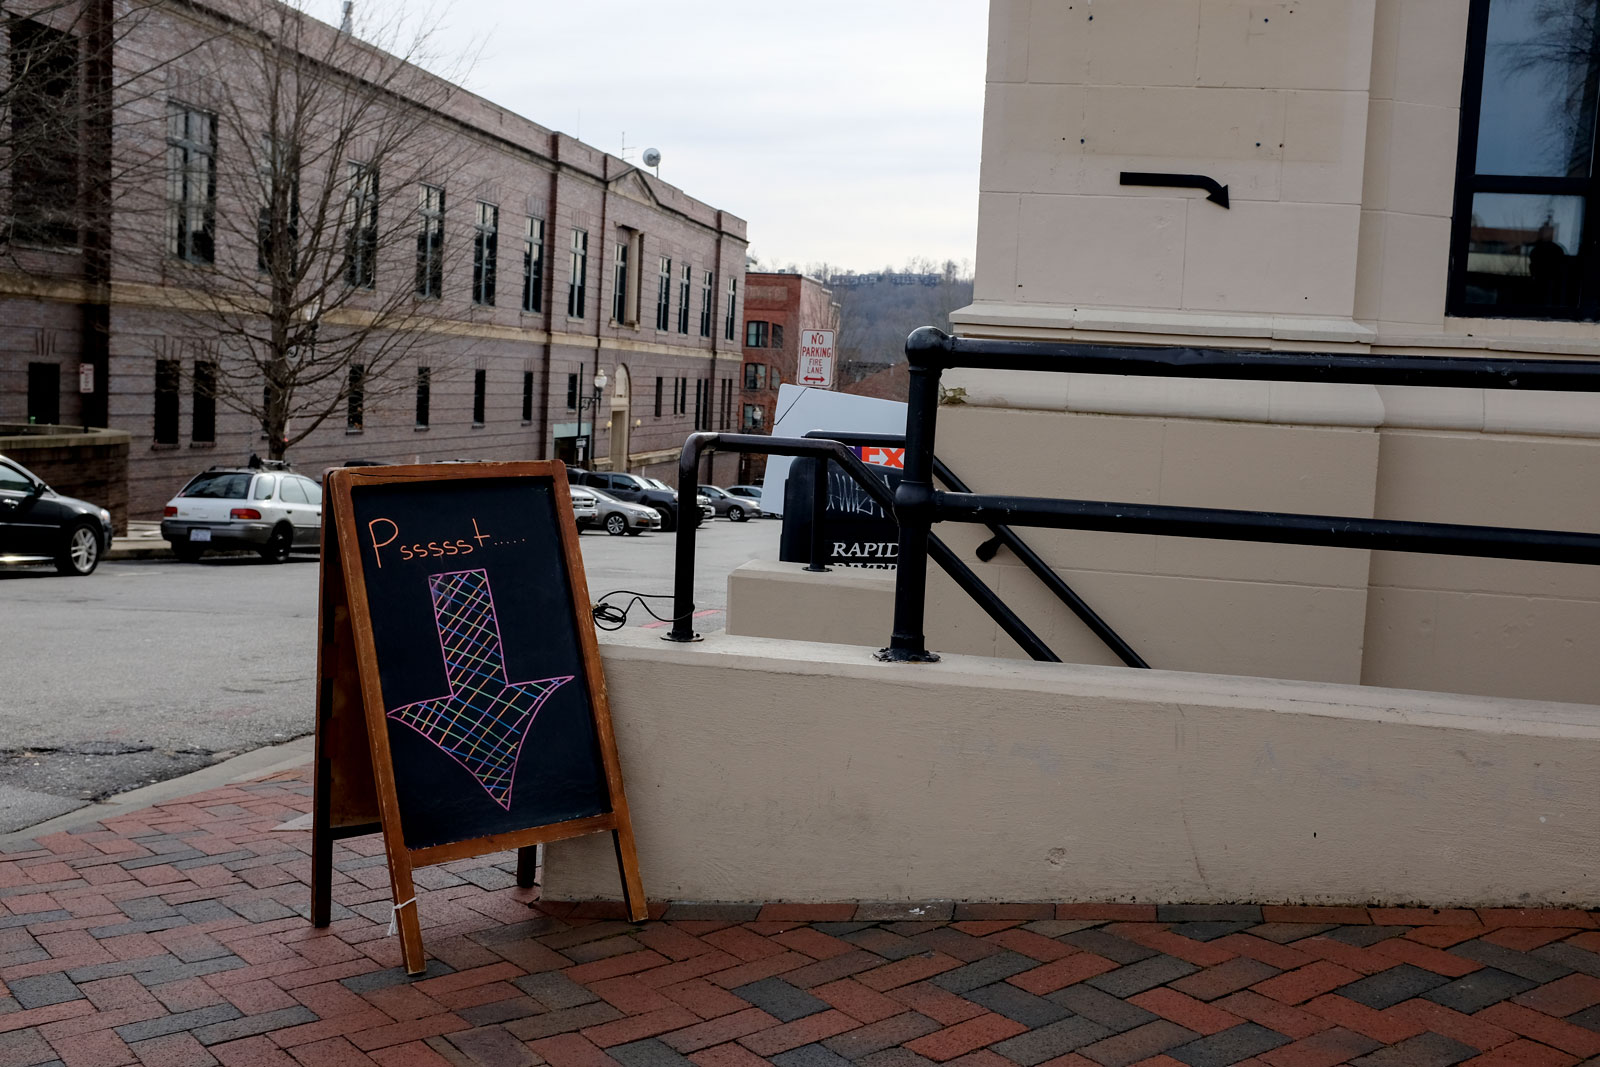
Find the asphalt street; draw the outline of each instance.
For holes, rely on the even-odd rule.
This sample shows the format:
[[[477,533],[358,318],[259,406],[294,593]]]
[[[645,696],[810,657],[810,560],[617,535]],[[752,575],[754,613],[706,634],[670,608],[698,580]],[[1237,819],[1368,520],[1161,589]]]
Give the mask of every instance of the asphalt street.
[[[105,563],[88,579],[58,577],[51,568],[0,567],[0,642],[6,672],[0,691],[0,834],[19,829],[115,793],[196,770],[224,758],[307,734],[312,728],[319,565],[309,556],[275,566],[247,557],[207,558],[196,564],[151,560]],[[671,594],[675,535],[654,533],[630,538],[587,532],[580,537],[592,601],[613,590]],[[721,630],[728,572],[749,559],[776,558],[780,522],[758,519],[737,525],[720,519],[701,529],[695,593],[698,631]],[[626,625],[665,626],[635,606]],[[648,602],[663,618],[671,615],[670,598]],[[608,601],[622,608],[628,596]]]

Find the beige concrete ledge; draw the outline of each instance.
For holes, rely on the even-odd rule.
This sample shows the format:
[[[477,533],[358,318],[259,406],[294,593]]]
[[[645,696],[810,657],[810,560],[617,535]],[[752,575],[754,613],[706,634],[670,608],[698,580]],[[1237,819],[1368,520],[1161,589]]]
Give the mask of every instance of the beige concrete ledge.
[[[1325,684],[950,656],[926,667],[878,664],[866,648],[715,635],[694,646],[665,643],[654,631],[626,630],[603,636],[602,651],[647,893],[653,898],[712,900],[1072,899],[1593,906],[1600,898],[1592,859],[1600,844],[1600,709],[1594,706],[1490,699]],[[619,887],[610,842],[598,837],[549,846],[545,890],[552,898],[616,898]]]

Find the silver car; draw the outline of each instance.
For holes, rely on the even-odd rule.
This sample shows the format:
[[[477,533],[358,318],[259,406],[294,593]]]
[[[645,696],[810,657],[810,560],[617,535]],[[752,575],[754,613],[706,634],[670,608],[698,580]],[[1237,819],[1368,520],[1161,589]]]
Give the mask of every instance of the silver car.
[[[585,487],[573,486],[569,488],[569,496],[577,526],[581,529],[598,523],[598,501],[591,490]]]
[[[294,549],[317,551],[320,541],[322,490],[316,481],[287,471],[214,467],[193,478],[164,508],[160,532],[180,560],[195,561],[208,549],[253,549],[267,562],[283,562]]]
[[[636,536],[646,531],[660,528],[661,520],[656,508],[621,500],[594,486],[587,485],[582,487],[582,491],[596,498],[597,514],[592,523],[601,527],[609,534],[615,536],[626,534]]]
[[[724,515],[734,522],[742,522],[753,516],[758,517],[762,514],[759,499],[735,495],[716,486],[699,486],[699,492],[703,498],[708,498],[717,515]]]

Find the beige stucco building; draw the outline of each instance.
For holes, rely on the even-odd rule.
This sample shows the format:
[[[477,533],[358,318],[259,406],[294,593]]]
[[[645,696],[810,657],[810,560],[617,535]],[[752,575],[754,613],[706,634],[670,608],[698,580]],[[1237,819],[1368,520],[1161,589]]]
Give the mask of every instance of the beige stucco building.
[[[1582,226],[1594,190],[1595,3],[1576,0],[1326,0],[1268,3],[1239,0],[996,0],[992,3],[975,302],[951,318],[969,336],[1303,351],[1499,356],[1600,356],[1593,231]],[[955,370],[943,380],[961,402],[941,410],[939,453],[977,491],[1591,531],[1600,528],[1600,398],[1583,395],[1120,378]],[[1038,530],[1027,537],[1155,667],[1582,701],[1600,691],[1600,574],[1582,567]],[[982,572],[1068,660],[1116,662],[1005,553]],[[965,648],[1020,654],[949,586],[929,611],[959,610]],[[1121,185],[1123,171],[1205,175],[1228,187],[1227,208],[1198,188]],[[964,545],[981,534],[944,525],[940,533]]]

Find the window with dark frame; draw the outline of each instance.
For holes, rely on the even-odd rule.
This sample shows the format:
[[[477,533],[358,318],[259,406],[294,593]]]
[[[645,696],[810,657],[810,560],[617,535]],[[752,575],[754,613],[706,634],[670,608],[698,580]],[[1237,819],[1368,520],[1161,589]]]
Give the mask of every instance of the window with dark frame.
[[[478,201],[475,210],[474,265],[472,303],[483,306],[493,306],[495,302],[495,280],[497,260],[498,220],[498,206]]]
[[[674,415],[680,415],[687,413],[687,377],[677,377],[675,384]]]
[[[474,373],[474,386],[472,420],[474,426],[484,426],[486,419],[486,369],[476,369]]]
[[[58,247],[78,244],[80,123],[60,121],[60,116],[78,113],[80,53],[79,38],[31,19],[9,19],[10,82],[8,147],[11,197],[12,235],[18,242]]]
[[[742,431],[750,433],[761,432],[764,422],[764,411],[761,406],[752,404],[744,404],[743,409]]]
[[[295,275],[297,264],[299,209],[299,166],[297,146],[268,136],[262,138],[262,159],[260,171],[262,202],[258,216],[257,238],[258,270],[269,272],[283,280]],[[280,263],[274,259],[279,246],[285,250],[284,260]]]
[[[524,425],[531,424],[533,419],[534,379],[533,371],[524,370],[522,381],[522,398],[521,421]]]
[[[567,376],[566,405],[567,410],[577,410],[579,405],[579,374],[570,372]]]
[[[586,302],[587,246],[588,232],[573,228],[571,242],[569,288],[567,313],[569,317],[581,319],[585,317]]]
[[[700,336],[709,339],[712,335],[712,328],[714,309],[714,302],[713,298],[715,281],[714,273],[706,270],[702,275],[701,297],[702,303],[700,321]]]
[[[347,398],[347,432],[361,432],[364,428],[365,374],[365,366],[355,362],[348,367]]]
[[[783,346],[783,325],[776,323],[772,323],[770,327],[770,347],[780,350]]]
[[[378,240],[378,173],[376,168],[360,162],[349,162],[347,166],[348,189],[346,206],[347,218],[345,282],[351,287],[369,289],[375,288],[375,270]]]
[[[216,194],[216,170],[215,149],[217,121],[216,115],[173,102],[168,104],[168,188],[167,249],[169,254],[191,262],[212,263],[215,256]]]
[[[694,429],[698,431],[706,428],[704,424],[708,406],[705,399],[705,394],[707,383],[704,379],[696,378],[695,383],[694,418]]]
[[[737,297],[737,278],[729,277],[728,282],[726,296],[727,303],[725,311],[724,326],[724,339],[730,342],[736,340],[736,331],[737,319],[736,315]]]
[[[177,444],[179,436],[179,393],[181,370],[179,360],[156,360],[155,365],[153,439],[156,444]]]
[[[721,384],[721,406],[720,429],[724,431],[730,429],[732,405],[733,379],[729,378],[723,378]]]
[[[764,390],[767,385],[767,368],[764,364],[754,363],[745,363],[744,368],[744,389],[748,391]]]
[[[217,363],[207,360],[197,360],[194,365],[192,392],[191,440],[196,443],[214,443],[216,438],[216,413]]]
[[[666,331],[671,329],[670,303],[672,286],[672,262],[670,258],[661,257],[659,263],[658,291],[656,315],[656,325],[658,330]]]
[[[678,333],[688,335],[690,328],[690,301],[692,282],[692,267],[688,264],[683,264],[679,292]]]
[[[522,308],[523,312],[534,313],[542,312],[543,264],[543,248],[545,225],[542,219],[530,217],[526,220],[523,248],[523,262],[524,270]]]
[[[744,342],[744,347],[767,347],[769,323],[759,320],[746,321],[746,334]]]
[[[442,252],[444,233],[445,189],[423,183],[419,190],[418,214],[419,224],[417,245],[416,294],[428,298],[439,298],[442,294]]]
[[[416,373],[416,409],[415,426],[419,429],[425,429],[429,427],[431,414],[431,368],[424,366],[418,366]]]
[[[621,241],[616,246],[616,253],[614,265],[614,278],[612,320],[616,323],[621,324],[627,322],[628,300],[628,277],[629,267],[628,262],[629,242]]]
[[[1454,316],[1600,320],[1600,257],[1595,247],[1600,227],[1600,179],[1594,160],[1600,91],[1600,0],[1563,0],[1559,3],[1535,3],[1528,0],[1472,0],[1469,16],[1451,250],[1447,313]]]
[[[664,377],[658,375],[655,380],[654,411],[654,417],[660,418],[663,413],[664,383]]]
[[[30,424],[58,424],[60,420],[60,364],[56,362],[29,362],[27,366],[27,419]]]

